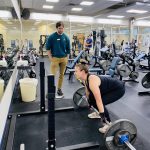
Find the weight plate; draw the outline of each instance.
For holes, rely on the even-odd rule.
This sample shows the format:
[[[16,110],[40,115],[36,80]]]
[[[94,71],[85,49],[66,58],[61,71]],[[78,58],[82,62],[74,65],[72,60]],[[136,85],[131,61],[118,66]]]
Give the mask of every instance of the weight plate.
[[[148,72],[143,78],[141,84],[142,82],[142,86],[145,88],[150,88],[150,72]]]
[[[130,121],[126,119],[120,119],[116,121],[112,123],[112,124],[104,135],[105,144],[108,150],[128,150],[129,148],[124,145],[122,145],[118,146],[114,141],[115,136],[118,132],[119,131],[123,130],[124,131],[128,132],[130,136],[129,141],[132,145],[134,143],[137,137],[137,129],[135,125]]]
[[[140,61],[134,60],[135,67],[139,67],[140,65]]]
[[[130,73],[132,74],[129,75],[130,78],[134,80],[138,78],[139,77],[139,73],[134,71]]]
[[[76,108],[83,107],[88,107],[89,106],[87,101],[85,91],[85,87],[83,87],[79,88],[74,94],[73,97],[73,101],[75,105]]]
[[[104,71],[107,71],[109,69],[110,65],[110,61],[106,60],[100,60],[100,64]]]
[[[119,147],[123,147],[124,146],[124,142],[120,139],[122,136],[127,138],[129,142],[130,140],[130,133],[128,131],[124,130],[120,130],[116,132],[113,140],[115,145]]]
[[[122,64],[117,66],[117,71],[119,75],[123,77],[127,77],[131,74],[131,70],[129,66],[125,64]]]
[[[29,73],[29,77],[32,78],[36,78],[36,73],[32,70],[30,70]]]

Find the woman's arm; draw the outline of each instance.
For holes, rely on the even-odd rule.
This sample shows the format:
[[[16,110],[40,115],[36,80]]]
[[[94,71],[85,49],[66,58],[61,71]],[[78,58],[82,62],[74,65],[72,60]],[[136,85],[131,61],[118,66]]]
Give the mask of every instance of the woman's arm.
[[[95,98],[98,109],[99,112],[102,113],[104,112],[104,108],[101,96],[101,93],[99,87],[101,83],[101,82],[100,78],[94,75],[91,75],[89,78],[89,85],[90,89],[92,92]]]
[[[89,92],[87,88],[85,81],[83,84],[84,84],[86,96],[88,99],[89,95]]]
[[[85,84],[85,89],[86,97],[89,98],[89,92]]]

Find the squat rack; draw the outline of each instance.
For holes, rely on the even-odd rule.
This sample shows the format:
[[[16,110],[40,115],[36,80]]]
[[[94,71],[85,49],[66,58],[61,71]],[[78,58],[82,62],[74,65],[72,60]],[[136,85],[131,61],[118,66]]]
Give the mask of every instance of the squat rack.
[[[66,112],[70,111],[74,111],[74,107],[73,106],[69,107],[64,107],[55,109],[55,84],[54,77],[53,75],[49,75],[47,78],[48,84],[47,90],[48,88],[48,110],[45,109],[45,73],[44,62],[40,62],[40,110],[38,111],[33,111],[18,113],[14,113],[8,114],[8,120],[10,121],[9,132],[7,137],[6,150],[12,150],[13,148],[14,141],[15,129],[17,121],[17,118],[20,117],[33,115],[48,114],[48,148],[46,149],[50,150],[54,150],[56,149],[61,150],[65,149],[66,150],[84,149],[95,148],[99,147],[99,143],[97,142],[90,142],[79,144],[62,147],[56,148],[55,128],[55,113],[57,112],[61,112],[65,111]]]

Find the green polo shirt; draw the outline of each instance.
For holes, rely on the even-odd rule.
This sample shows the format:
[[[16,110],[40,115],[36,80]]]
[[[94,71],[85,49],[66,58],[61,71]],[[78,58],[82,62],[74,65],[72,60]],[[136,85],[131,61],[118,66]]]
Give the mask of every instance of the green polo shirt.
[[[61,57],[66,57],[68,53],[69,55],[70,53],[70,41],[67,35],[63,33],[63,34],[60,35],[56,32],[52,34],[48,37],[46,44],[46,50],[50,50],[52,55],[52,57],[63,58]]]

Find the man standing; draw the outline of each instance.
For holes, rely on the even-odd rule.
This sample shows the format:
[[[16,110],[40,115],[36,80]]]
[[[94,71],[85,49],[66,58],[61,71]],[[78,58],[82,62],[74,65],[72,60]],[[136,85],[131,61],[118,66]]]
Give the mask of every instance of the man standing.
[[[60,21],[56,23],[56,26],[57,32],[54,33],[49,36],[47,41],[46,43],[46,47],[49,59],[51,63],[50,69],[52,74],[56,75],[58,69],[59,67],[59,78],[57,88],[57,94],[58,98],[63,98],[63,94],[62,90],[61,90],[64,77],[64,73],[66,68],[67,62],[68,64],[68,59],[70,52],[70,41],[68,37],[64,32],[64,23]]]
[[[91,38],[91,35],[88,35],[86,40],[85,43],[85,48],[88,52],[88,55],[90,50],[92,47],[92,42],[93,42]]]

